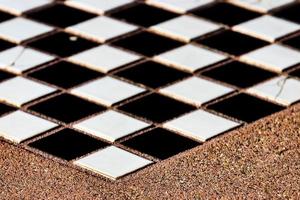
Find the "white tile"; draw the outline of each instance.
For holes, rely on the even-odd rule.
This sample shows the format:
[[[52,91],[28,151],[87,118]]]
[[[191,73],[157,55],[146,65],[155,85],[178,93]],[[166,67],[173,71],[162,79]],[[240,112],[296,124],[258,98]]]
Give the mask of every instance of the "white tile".
[[[152,161],[143,158],[114,146],[111,146],[104,149],[98,151],[80,159],[74,162],[74,164],[92,171],[98,173],[102,174],[102,175],[112,179],[116,179],[127,174],[137,170],[148,165],[152,163]]]
[[[28,70],[42,64],[50,61],[54,59],[54,57],[41,52],[39,52],[33,49],[29,48],[25,48],[21,46],[17,46],[4,51],[0,52],[0,68],[3,69],[16,73],[20,74],[24,71]]]
[[[210,138],[215,136],[235,127],[239,126],[240,124],[232,121],[215,115],[202,110],[197,110],[170,121],[164,124],[163,126],[168,129],[175,131],[187,136],[203,142]]]
[[[1,83],[0,86],[0,100],[4,101],[17,106],[20,106],[35,99],[43,96],[53,92],[55,91],[55,89],[50,87],[28,79],[26,79],[22,77],[16,77],[11,79],[10,79]]]
[[[232,28],[236,31],[256,37],[268,41],[273,42],[278,39],[282,37],[292,33],[300,29],[300,25],[297,24],[286,20],[271,16],[265,15],[243,23],[235,26]]]
[[[240,60],[255,65],[259,67],[265,68],[269,70],[280,72],[299,63],[300,63],[300,52],[277,44],[273,44],[253,51],[244,55],[240,57]]]
[[[145,89],[141,88],[125,82],[109,77],[104,77],[88,83],[76,88],[72,89],[71,93],[82,97],[105,105],[110,106],[120,101],[121,101],[145,91]]]
[[[296,0],[228,0],[233,3],[241,6],[246,8],[261,12],[267,12],[273,9],[278,8],[287,4],[294,2]]]
[[[152,30],[161,34],[178,39],[186,41],[189,41],[195,38],[206,34],[217,30],[221,28],[221,26],[211,22],[198,18],[191,16],[184,15],[161,23],[151,27]]]
[[[180,100],[185,101],[189,103],[194,104],[199,106],[207,102],[212,100],[229,93],[233,91],[233,89],[204,79],[195,77],[192,77],[176,83],[172,85],[162,89],[161,88],[159,92],[161,93]]]
[[[300,81],[296,79],[290,77],[288,78],[284,76],[280,76],[282,77],[275,78],[268,81],[260,84],[248,89],[247,92],[251,93],[276,102],[287,106],[295,102],[300,100]]]
[[[12,113],[11,113],[0,118],[0,136],[1,136],[11,141],[18,143],[44,132],[57,126],[57,124],[51,122],[35,116],[24,112],[22,111],[16,111]]]
[[[214,52],[203,48],[188,44],[188,45],[183,46],[164,53],[154,57],[154,59],[160,62],[185,70],[192,72],[210,65],[214,64],[223,60],[226,59],[226,56]]]
[[[0,0],[0,9],[3,10],[19,15],[26,11],[42,6],[46,5],[54,1],[50,0]]]
[[[0,24],[0,37],[7,40],[17,43],[19,43],[26,40],[34,37],[48,32],[53,30],[53,28],[47,25],[39,23],[34,21],[19,17],[8,20],[1,23]]]
[[[100,16],[75,25],[68,28],[66,30],[71,33],[81,35],[81,36],[101,42],[104,42],[108,40],[122,35],[133,31],[137,29],[137,27],[121,21],[104,16]]]
[[[198,7],[203,6],[212,2],[214,1],[212,0],[147,0],[147,3],[155,5],[162,8],[170,10],[176,12],[180,13],[184,13],[188,11]]]
[[[87,10],[87,11],[99,14],[103,14],[108,11],[116,8],[133,2],[133,0],[68,0],[64,3],[67,4],[67,5],[75,7],[79,9]]]
[[[120,113],[113,111],[108,111],[106,112],[90,118],[79,123],[73,126],[76,128],[98,137],[102,138],[111,142],[113,142],[123,137],[145,128],[149,126],[149,124]]]
[[[96,47],[77,54],[70,57],[67,59],[70,61],[87,67],[93,69],[97,71],[106,72],[110,71],[119,67],[123,65],[128,64],[137,60],[141,57],[131,53],[129,53],[124,51],[110,46],[105,45],[101,45],[101,46]]]

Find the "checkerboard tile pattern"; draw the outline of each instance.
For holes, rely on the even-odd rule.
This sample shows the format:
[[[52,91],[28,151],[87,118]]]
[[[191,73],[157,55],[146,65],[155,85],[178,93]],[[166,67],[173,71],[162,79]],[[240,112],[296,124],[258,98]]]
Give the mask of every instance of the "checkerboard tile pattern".
[[[233,0],[227,1],[199,0],[62,0],[58,1],[46,0],[0,0],[0,135],[1,139],[79,169],[112,179],[116,179],[163,160],[200,145],[231,130],[270,115],[300,101],[300,26],[299,1],[287,0]]]

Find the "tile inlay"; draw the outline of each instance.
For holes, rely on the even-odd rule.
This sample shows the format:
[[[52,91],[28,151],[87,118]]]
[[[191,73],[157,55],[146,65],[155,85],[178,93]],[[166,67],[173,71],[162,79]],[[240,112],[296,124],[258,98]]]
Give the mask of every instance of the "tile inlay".
[[[299,2],[294,0],[116,0],[0,0],[0,140],[17,146],[69,167],[73,167],[77,170],[112,180],[136,177],[126,175],[162,162],[184,156],[184,152],[227,134],[231,131],[255,122],[300,102],[300,27]]]

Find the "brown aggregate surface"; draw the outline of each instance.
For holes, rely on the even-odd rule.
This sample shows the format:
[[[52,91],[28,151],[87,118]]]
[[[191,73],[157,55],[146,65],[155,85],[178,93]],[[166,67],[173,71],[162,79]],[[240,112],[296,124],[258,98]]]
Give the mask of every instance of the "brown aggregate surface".
[[[0,199],[147,199],[273,199],[300,199],[300,103],[290,108],[274,115],[213,139],[206,143],[189,151],[176,156],[116,181],[111,181],[107,179],[89,174],[42,157],[4,142],[0,140]]]

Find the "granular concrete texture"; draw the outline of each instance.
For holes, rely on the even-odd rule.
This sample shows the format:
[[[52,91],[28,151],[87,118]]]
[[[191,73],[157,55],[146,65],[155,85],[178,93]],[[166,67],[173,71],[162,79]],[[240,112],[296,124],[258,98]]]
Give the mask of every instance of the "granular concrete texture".
[[[300,103],[286,110],[213,139],[200,146],[137,172],[113,182],[107,179],[87,173],[71,167],[40,156],[0,140],[0,199],[86,199],[142,199],[146,200],[155,199],[276,199],[300,199]]]

